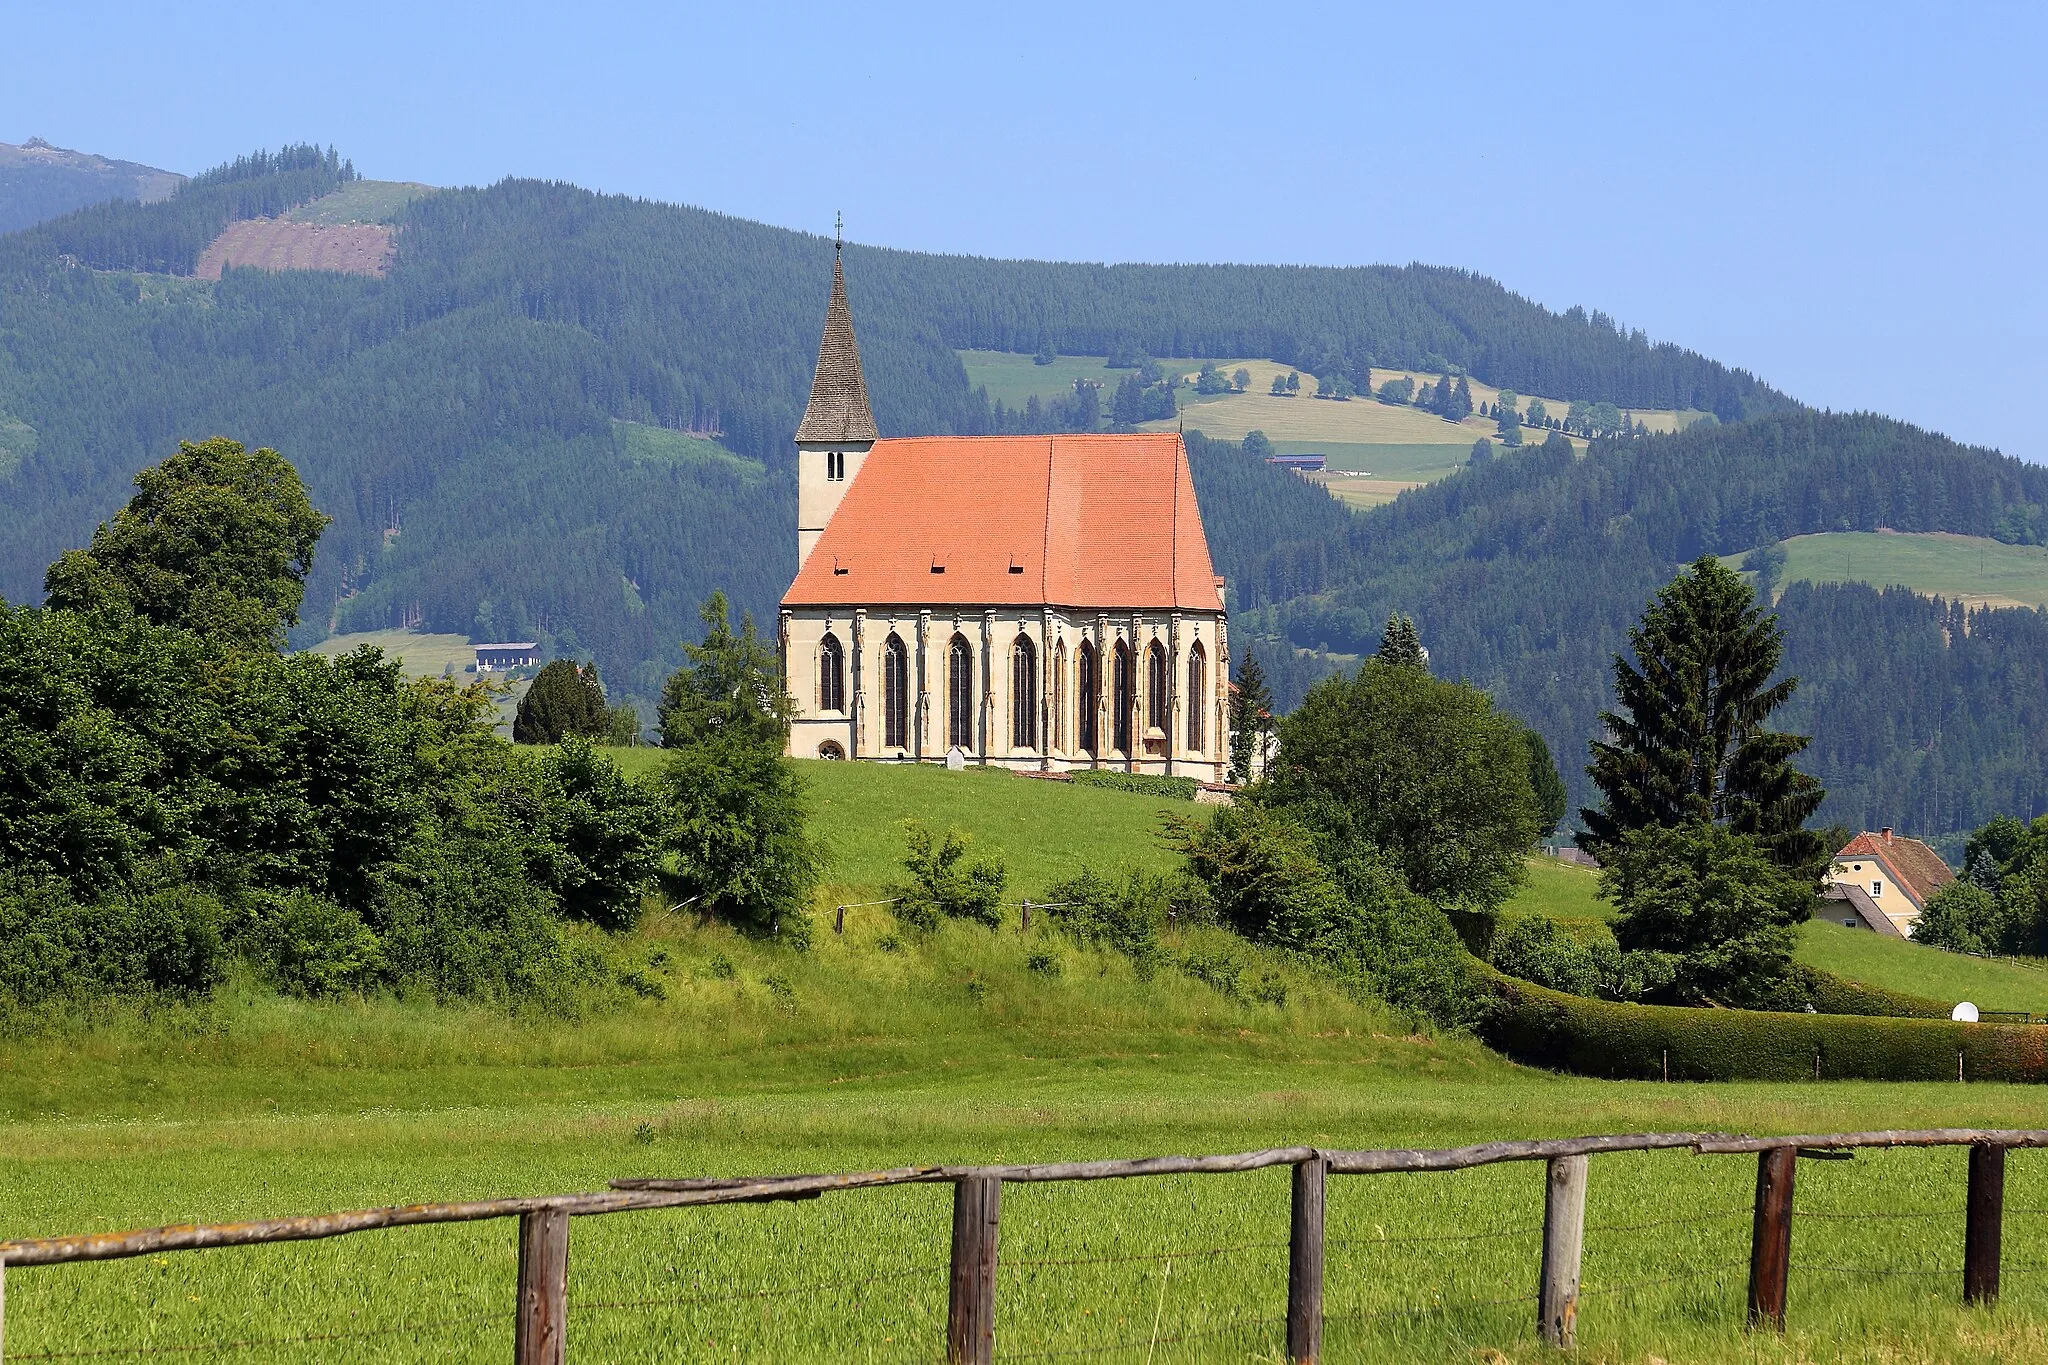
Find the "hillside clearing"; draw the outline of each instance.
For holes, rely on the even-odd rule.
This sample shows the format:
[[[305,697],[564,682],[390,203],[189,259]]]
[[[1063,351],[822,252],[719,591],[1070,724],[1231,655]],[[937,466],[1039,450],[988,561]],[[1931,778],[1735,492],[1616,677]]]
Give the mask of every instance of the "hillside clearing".
[[[1787,557],[1779,586],[1800,580],[1821,583],[1862,582],[1878,587],[1901,586],[1924,595],[1937,595],[1973,606],[2018,606],[2048,608],[2048,547],[2007,544],[1993,539],[1941,532],[1915,533],[1881,531],[1818,533],[1781,541]],[[1739,567],[1743,554],[1724,557],[1732,565]]]
[[[225,268],[252,268],[273,271],[305,270],[381,276],[388,275],[395,252],[393,229],[386,225],[354,223],[330,224],[259,218],[232,223],[202,251],[193,273],[199,279],[218,280]]]
[[[450,673],[460,676],[475,663],[475,647],[467,637],[459,634],[415,632],[401,629],[335,635],[311,647],[307,652],[336,656],[367,646],[381,650],[387,658],[396,661],[408,675],[440,677]]]
[[[297,207],[284,216],[292,222],[327,225],[392,223],[407,204],[418,198],[439,192],[433,187],[416,183],[356,180],[331,193]]]

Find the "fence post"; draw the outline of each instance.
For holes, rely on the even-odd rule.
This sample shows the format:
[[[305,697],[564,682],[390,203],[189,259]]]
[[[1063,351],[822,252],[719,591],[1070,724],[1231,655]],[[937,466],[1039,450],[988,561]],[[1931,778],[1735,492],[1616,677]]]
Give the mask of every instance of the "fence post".
[[[515,1322],[515,1365],[563,1365],[565,1360],[566,1296],[569,1214],[562,1210],[539,1210],[519,1215],[518,1293]]]
[[[1785,1324],[1794,1182],[1798,1149],[1791,1147],[1773,1147],[1759,1153],[1753,1224],[1752,1252],[1749,1277],[1747,1322],[1751,1327],[1764,1322],[1782,1333]]]
[[[1318,1154],[1293,1166],[1292,1181],[1286,1351],[1290,1365],[1315,1365],[1320,1356],[1323,1321],[1325,1198],[1329,1159]]]
[[[955,1191],[946,1351],[947,1365],[992,1365],[996,1276],[999,1234],[1001,1179],[996,1176],[974,1175],[957,1181]]]
[[[1577,1303],[1582,1260],[1584,1217],[1589,1157],[1581,1155],[1552,1158],[1547,1162],[1546,1195],[1538,1302],[1540,1339],[1553,1346],[1568,1349],[1574,1346]]]
[[[1999,1296],[2004,1182],[2006,1150],[2002,1145],[1973,1144],[1969,1152],[1964,1281],[1964,1303],[1990,1306]]]

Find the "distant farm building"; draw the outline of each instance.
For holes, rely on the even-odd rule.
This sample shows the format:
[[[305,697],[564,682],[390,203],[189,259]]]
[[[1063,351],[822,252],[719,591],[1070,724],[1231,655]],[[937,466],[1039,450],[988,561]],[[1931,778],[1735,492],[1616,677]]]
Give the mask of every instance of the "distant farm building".
[[[1893,937],[1907,937],[1933,893],[1955,880],[1952,871],[1933,849],[1919,840],[1896,835],[1889,827],[1875,833],[1861,832],[1836,855],[1829,873],[1828,913],[1850,927],[1863,927]]]
[[[499,671],[536,665],[540,662],[537,642],[479,644],[475,646],[477,672]]]
[[[1288,469],[1300,474],[1324,472],[1328,456],[1320,453],[1308,453],[1292,455],[1277,455],[1266,457],[1266,463]]]

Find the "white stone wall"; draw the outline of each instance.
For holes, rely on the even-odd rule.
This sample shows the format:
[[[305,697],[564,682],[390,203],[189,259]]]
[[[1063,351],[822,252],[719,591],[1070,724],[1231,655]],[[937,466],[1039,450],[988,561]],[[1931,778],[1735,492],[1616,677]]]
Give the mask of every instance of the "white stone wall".
[[[1093,612],[1040,607],[796,608],[781,613],[781,639],[789,686],[797,705],[788,752],[797,757],[818,757],[832,744],[843,757],[885,761],[944,761],[948,747],[948,650],[956,633],[967,641],[973,661],[970,762],[1049,771],[1104,767],[1222,782],[1228,771],[1227,690],[1228,630],[1223,612]],[[892,632],[904,642],[909,664],[906,744],[885,747],[883,651]],[[1037,657],[1037,744],[1013,745],[1012,663],[1017,637],[1029,639]],[[1133,753],[1113,748],[1114,651],[1120,641],[1133,650]],[[1096,753],[1080,749],[1079,665],[1083,640],[1101,650]],[[1155,641],[1167,655],[1168,719],[1164,736],[1145,741],[1146,652]],[[841,646],[845,661],[844,707],[828,711],[820,706],[819,653],[828,630]],[[1189,747],[1188,662],[1198,646],[1202,654],[1201,747]]]
[[[798,443],[799,506],[798,510],[799,568],[803,564],[821,536],[824,527],[843,499],[872,445],[868,442],[834,443]],[[843,477],[832,478],[835,463],[843,467]]]

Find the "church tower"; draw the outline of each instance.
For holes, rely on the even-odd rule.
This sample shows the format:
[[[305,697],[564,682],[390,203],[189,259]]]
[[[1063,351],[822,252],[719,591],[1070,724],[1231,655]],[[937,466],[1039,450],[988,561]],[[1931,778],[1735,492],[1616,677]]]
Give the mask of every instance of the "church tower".
[[[844,284],[839,242],[835,241],[834,273],[826,319],[808,404],[794,437],[798,450],[799,506],[799,567],[808,557],[878,436],[867,393]]]

